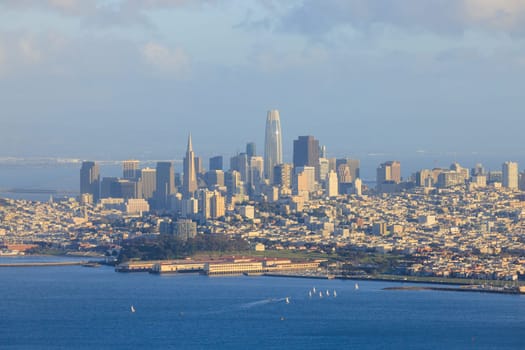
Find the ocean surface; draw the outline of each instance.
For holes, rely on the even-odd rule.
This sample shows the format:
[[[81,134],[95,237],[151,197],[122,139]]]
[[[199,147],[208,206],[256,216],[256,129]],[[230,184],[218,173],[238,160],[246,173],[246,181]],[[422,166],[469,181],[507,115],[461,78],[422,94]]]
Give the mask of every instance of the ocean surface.
[[[384,287],[400,284],[359,280],[359,289],[355,291],[355,281],[265,277],[209,277],[193,274],[159,276],[146,273],[115,273],[111,267],[90,268],[79,266],[57,267],[0,268],[0,349],[525,349],[525,296],[427,291],[384,291]],[[47,260],[55,258],[24,257],[20,258],[0,258],[0,263]],[[329,291],[331,295],[309,297],[308,292],[314,287],[319,291]],[[137,312],[131,313],[131,304]]]

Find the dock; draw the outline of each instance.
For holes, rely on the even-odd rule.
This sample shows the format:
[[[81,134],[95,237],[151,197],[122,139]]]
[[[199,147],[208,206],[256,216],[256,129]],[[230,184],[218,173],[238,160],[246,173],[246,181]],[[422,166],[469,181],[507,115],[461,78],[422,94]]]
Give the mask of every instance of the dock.
[[[60,266],[72,266],[83,265],[87,263],[86,261],[77,261],[73,262],[43,262],[21,263],[10,263],[0,264],[0,267],[39,267]]]

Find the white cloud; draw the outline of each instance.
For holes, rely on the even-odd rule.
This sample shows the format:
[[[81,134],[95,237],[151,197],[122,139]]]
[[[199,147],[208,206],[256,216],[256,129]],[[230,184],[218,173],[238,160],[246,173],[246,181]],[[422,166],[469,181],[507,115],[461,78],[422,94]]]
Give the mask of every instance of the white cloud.
[[[43,54],[37,46],[32,38],[26,37],[21,37],[18,43],[18,48],[21,59],[25,62],[31,64],[35,64],[39,63],[42,59]]]
[[[442,34],[462,33],[471,29],[478,29],[510,33],[525,33],[525,0],[406,0],[400,1],[368,0],[307,0],[293,8],[280,18],[279,26],[285,30],[303,33],[310,35],[323,35],[342,26],[349,26],[367,31],[373,25],[385,25],[412,30],[420,30]]]
[[[506,31],[523,31],[525,28],[525,0],[507,0],[503,1],[491,0],[464,0],[466,19],[469,23],[482,26],[487,28],[491,28]]]
[[[183,77],[189,72],[190,66],[190,57],[180,48],[171,49],[158,43],[153,42],[149,42],[141,47],[141,52],[143,57],[146,61],[148,63],[154,67],[162,73],[165,73],[179,77]]]

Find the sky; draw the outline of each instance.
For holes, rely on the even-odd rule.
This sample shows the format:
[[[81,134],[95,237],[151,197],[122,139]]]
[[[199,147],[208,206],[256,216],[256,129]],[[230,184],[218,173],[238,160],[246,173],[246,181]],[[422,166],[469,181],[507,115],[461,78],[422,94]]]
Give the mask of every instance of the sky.
[[[281,0],[0,0],[0,156],[21,157],[51,156],[90,159],[182,159],[188,135],[191,131],[195,153],[205,158],[219,153],[227,157],[244,150],[246,142],[256,141],[259,155],[263,153],[266,110],[280,110],[285,160],[291,160],[293,139],[300,135],[314,135],[327,149],[329,157],[379,155],[385,160],[402,154],[525,155],[522,141],[525,119],[525,0]]]

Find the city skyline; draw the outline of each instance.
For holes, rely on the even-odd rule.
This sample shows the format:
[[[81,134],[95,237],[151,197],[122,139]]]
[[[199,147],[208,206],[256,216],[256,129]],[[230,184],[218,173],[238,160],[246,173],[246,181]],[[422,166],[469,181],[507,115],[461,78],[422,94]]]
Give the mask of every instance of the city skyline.
[[[212,153],[219,144],[223,154],[250,141],[263,146],[265,122],[260,119],[261,111],[277,107],[283,117],[283,157],[291,155],[290,141],[297,135],[314,135],[325,144],[332,155],[396,152],[400,153],[431,152],[522,154],[519,143],[525,107],[520,88],[525,77],[523,36],[525,5],[517,1],[446,1],[439,5],[409,0],[387,6],[378,1],[294,1],[284,4],[251,0],[247,1],[217,2],[154,1],[145,3],[121,0],[85,1],[4,1],[0,5],[0,89],[2,100],[0,154],[6,156],[53,156],[91,158],[164,158],[185,151],[177,142],[161,143],[157,140],[185,140],[188,131],[200,132],[200,154]]]

